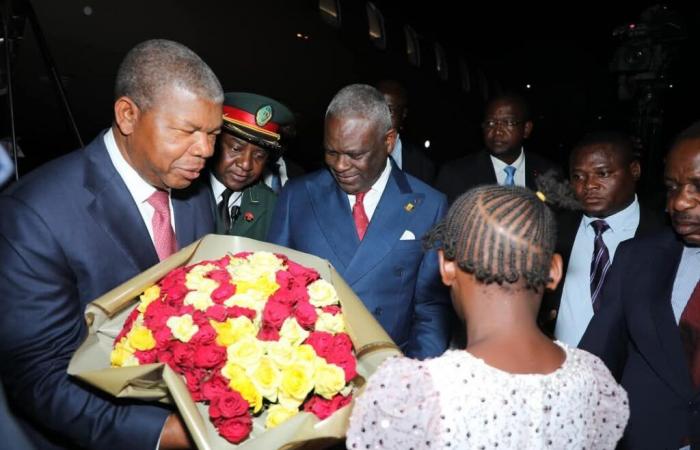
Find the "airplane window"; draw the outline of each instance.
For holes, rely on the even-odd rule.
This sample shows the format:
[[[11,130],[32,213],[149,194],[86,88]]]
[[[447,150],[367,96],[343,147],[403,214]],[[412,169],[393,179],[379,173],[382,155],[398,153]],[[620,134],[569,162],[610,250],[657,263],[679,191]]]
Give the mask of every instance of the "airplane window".
[[[469,69],[467,64],[464,58],[460,56],[459,62],[461,81],[461,86],[464,93],[469,93],[471,89],[471,85]]]
[[[369,26],[369,38],[376,46],[382,50],[386,48],[386,38],[384,26],[384,19],[382,14],[372,2],[367,2],[366,6]]]
[[[404,28],[406,43],[406,50],[408,59],[411,64],[415,66],[420,66],[420,49],[418,37],[414,29],[407,25]]]
[[[446,81],[448,78],[448,68],[446,54],[443,47],[439,43],[435,43],[436,68],[439,76],[441,80]]]
[[[319,10],[324,21],[335,27],[340,27],[341,23],[340,5],[339,0],[319,0]]]

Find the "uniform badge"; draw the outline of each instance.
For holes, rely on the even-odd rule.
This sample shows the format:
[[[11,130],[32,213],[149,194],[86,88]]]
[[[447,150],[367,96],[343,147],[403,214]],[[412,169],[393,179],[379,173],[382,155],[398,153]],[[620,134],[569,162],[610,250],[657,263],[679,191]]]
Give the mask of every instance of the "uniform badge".
[[[404,207],[405,211],[410,212],[412,212],[415,207],[414,203],[412,202],[408,202]]]
[[[272,119],[273,111],[271,105],[265,105],[257,110],[255,118],[256,123],[259,127],[263,127]]]
[[[244,217],[244,219],[248,222],[250,222],[254,220],[254,215],[252,212],[248,211],[249,212],[245,212]]]

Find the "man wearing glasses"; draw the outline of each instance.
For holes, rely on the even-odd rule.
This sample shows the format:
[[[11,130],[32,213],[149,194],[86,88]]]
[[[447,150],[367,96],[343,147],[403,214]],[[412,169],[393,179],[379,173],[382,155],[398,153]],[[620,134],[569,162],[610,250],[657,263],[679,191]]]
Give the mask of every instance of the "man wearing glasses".
[[[463,193],[473,187],[485,184],[516,185],[536,189],[535,180],[537,176],[550,170],[561,171],[556,165],[540,156],[524,150],[522,142],[530,136],[533,126],[526,102],[522,97],[514,94],[504,94],[493,99],[487,104],[482,126],[485,148],[444,165],[439,173],[436,183],[436,188],[446,194],[450,203]]]

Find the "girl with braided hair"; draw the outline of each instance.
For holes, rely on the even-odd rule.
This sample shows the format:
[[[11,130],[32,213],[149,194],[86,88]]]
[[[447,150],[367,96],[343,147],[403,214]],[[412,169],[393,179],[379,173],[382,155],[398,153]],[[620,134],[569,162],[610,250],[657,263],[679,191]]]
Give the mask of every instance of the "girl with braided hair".
[[[347,443],[349,449],[379,448],[538,449],[613,449],[622,435],[629,416],[626,393],[616,382],[602,362],[591,354],[550,340],[537,326],[536,317],[544,290],[554,288],[562,276],[562,259],[554,251],[556,228],[554,216],[546,202],[559,207],[572,207],[574,203],[563,185],[546,176],[539,184],[542,192],[535,193],[522,187],[484,186],[470,190],[455,201],[444,222],[436,226],[424,239],[429,246],[438,247],[443,282],[450,287],[454,308],[467,325],[467,345],[465,350],[449,350],[439,357],[424,362],[401,357],[388,359],[368,381],[365,392],[357,398],[350,422]]]

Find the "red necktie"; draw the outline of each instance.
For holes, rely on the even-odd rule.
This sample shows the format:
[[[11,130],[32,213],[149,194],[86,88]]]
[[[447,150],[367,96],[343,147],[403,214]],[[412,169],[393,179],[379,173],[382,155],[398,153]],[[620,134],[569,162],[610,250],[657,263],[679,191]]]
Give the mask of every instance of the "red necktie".
[[[359,239],[362,240],[366,232],[367,228],[369,224],[369,220],[365,211],[363,204],[363,200],[367,192],[356,194],[356,200],[352,210],[352,213]]]
[[[146,200],[154,209],[154,214],[152,218],[152,224],[154,243],[156,251],[160,261],[164,260],[176,251],[177,246],[174,232],[171,223],[170,216],[169,195],[167,191],[157,190]]]
[[[689,367],[693,384],[696,389],[700,386],[700,280],[696,285],[685,308],[682,313],[679,321],[679,325],[681,336]]]

